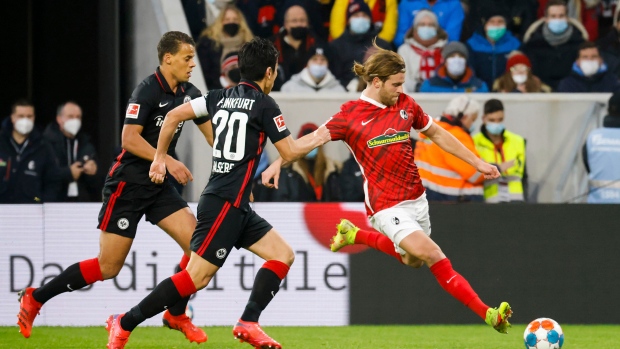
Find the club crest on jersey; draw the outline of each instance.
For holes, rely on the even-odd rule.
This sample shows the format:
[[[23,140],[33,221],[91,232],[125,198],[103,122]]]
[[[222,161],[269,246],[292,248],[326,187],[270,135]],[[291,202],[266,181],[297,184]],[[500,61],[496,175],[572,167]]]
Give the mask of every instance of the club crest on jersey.
[[[140,104],[130,103],[127,108],[126,113],[126,118],[137,119],[138,117],[140,106]]]
[[[406,111],[404,110],[400,110],[400,114],[401,118],[404,118],[402,119],[406,120],[408,119],[408,115]]]
[[[382,135],[375,137],[371,139],[367,142],[368,147],[371,148],[402,142],[409,141],[409,133],[405,131],[397,131],[392,128],[388,128]]]
[[[186,95],[183,100],[183,104],[184,103],[190,102],[192,98],[188,95]]]
[[[279,115],[273,118],[279,132],[281,132],[285,130],[287,128],[284,121],[283,115]]]

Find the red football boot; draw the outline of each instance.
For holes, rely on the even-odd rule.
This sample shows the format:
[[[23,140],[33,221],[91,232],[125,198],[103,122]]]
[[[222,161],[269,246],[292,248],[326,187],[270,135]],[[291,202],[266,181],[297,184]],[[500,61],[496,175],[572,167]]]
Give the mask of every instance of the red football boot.
[[[234,337],[240,340],[241,343],[246,342],[258,349],[281,349],[282,347],[279,343],[267,335],[261,328],[257,322],[246,322],[239,319],[233,330]]]
[[[33,323],[41,308],[43,304],[39,303],[33,298],[32,293],[36,288],[29,287],[22,290],[18,293],[18,300],[20,303],[20,309],[17,315],[20,332],[25,338],[29,338],[31,334]]]
[[[190,319],[186,314],[182,314],[177,316],[173,316],[167,309],[164,313],[162,321],[165,326],[171,329],[177,330],[183,333],[190,342],[202,343],[207,341],[207,336],[205,332],[201,329],[193,324]]]
[[[128,341],[131,332],[123,329],[120,324],[120,320],[125,314],[117,314],[113,315],[110,315],[106,322],[106,329],[109,333],[107,348],[110,349],[123,349]]]

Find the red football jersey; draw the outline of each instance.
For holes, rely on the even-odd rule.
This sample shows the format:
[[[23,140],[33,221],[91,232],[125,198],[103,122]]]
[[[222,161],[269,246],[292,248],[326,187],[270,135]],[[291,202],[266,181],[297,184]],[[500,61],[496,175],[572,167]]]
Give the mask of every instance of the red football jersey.
[[[417,132],[425,131],[431,126],[432,120],[412,98],[405,94],[401,94],[394,106],[386,106],[362,94],[359,100],[343,103],[340,111],[329,120],[326,125],[330,132],[332,141],[343,140],[351,151],[361,170],[364,180],[365,202],[368,216],[372,216],[377,212],[407,200],[414,200],[421,196],[424,191],[418,171],[414,161],[413,150],[409,138],[412,127]]]

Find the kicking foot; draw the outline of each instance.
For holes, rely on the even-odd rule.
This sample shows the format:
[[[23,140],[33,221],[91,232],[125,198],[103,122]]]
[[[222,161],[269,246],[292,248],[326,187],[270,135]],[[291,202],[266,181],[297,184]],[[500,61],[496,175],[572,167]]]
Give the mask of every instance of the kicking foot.
[[[177,316],[173,316],[167,309],[163,316],[162,321],[165,326],[171,329],[177,330],[183,333],[190,342],[202,343],[207,341],[207,336],[205,332],[201,329],[193,324],[190,319],[187,315],[183,314]]]
[[[346,219],[341,219],[341,222],[337,226],[337,233],[332,237],[330,247],[331,251],[336,252],[345,246],[354,244],[356,235],[359,230],[353,223]]]
[[[496,330],[501,333],[507,333],[507,329],[511,327],[511,325],[508,320],[512,315],[512,311],[510,305],[506,302],[502,302],[498,308],[490,308],[487,310],[485,322],[490,325]]]
[[[106,329],[109,333],[107,348],[110,349],[123,349],[128,341],[131,332],[125,330],[121,327],[120,320],[125,314],[117,314],[113,315],[110,315],[106,322]]]
[[[254,349],[281,349],[282,347],[279,343],[267,335],[261,328],[257,322],[247,322],[240,319],[234,327],[233,332],[234,337],[242,342],[246,342],[256,348]]]
[[[39,303],[33,298],[32,293],[36,288],[29,287],[22,290],[18,292],[18,300],[20,303],[20,309],[17,315],[18,320],[17,323],[20,329],[20,333],[26,338],[30,338],[33,323],[41,308],[43,304]]]

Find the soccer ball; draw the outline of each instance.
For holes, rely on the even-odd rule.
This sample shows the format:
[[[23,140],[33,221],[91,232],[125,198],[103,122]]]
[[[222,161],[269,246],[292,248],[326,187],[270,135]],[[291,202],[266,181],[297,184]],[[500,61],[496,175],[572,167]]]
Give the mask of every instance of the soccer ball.
[[[524,341],[526,349],[560,349],[564,342],[564,335],[561,327],[555,320],[548,318],[538,318],[529,323],[524,332]]]
[[[188,304],[185,312],[186,316],[190,318],[191,319],[193,319],[194,315],[194,313],[193,308],[191,304]]]

